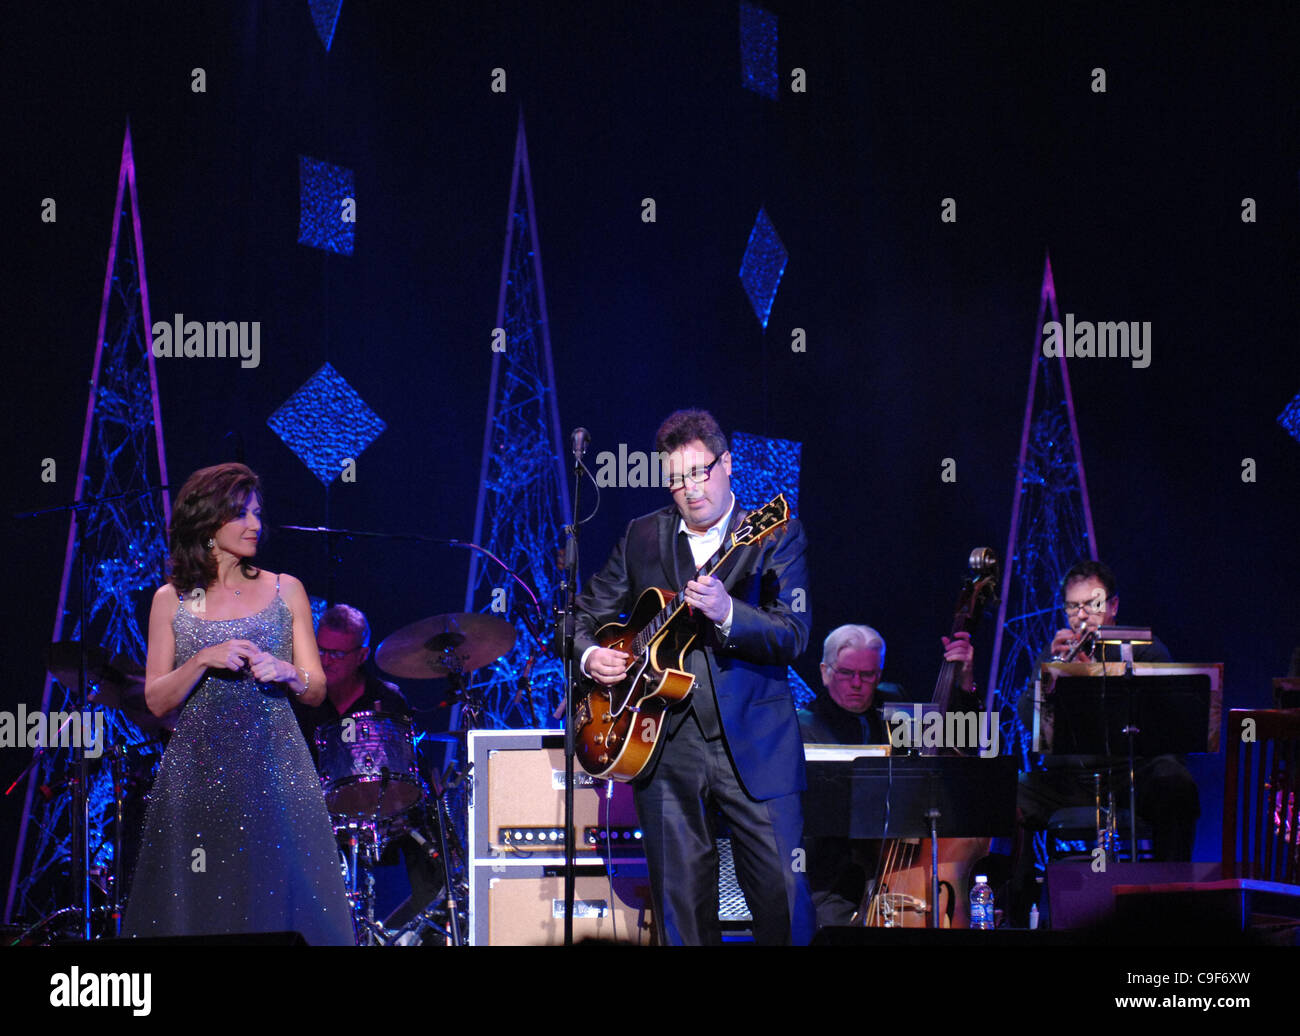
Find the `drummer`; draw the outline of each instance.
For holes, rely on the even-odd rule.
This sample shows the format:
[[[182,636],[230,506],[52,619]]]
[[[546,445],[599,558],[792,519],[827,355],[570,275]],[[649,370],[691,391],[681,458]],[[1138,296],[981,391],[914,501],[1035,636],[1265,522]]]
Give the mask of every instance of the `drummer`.
[[[365,711],[410,718],[411,712],[408,703],[396,686],[369,674],[362,668],[370,654],[370,627],[364,614],[352,606],[340,603],[326,610],[319,621],[316,640],[326,681],[327,697],[319,706],[297,708],[299,721],[314,759],[318,755],[314,736],[318,727],[338,723],[342,717]]]
[[[314,732],[319,728],[339,723],[342,718],[362,712],[370,712],[410,719],[412,714],[406,699],[395,686],[364,671],[363,666],[370,655],[370,628],[364,612],[347,604],[336,604],[324,612],[318,624],[316,640],[326,681],[326,700],[314,708],[298,707],[299,723],[319,768],[319,761]],[[388,829],[387,846],[378,863],[384,866],[396,863],[398,850],[403,858],[412,893],[384,922],[389,929],[399,929],[440,894],[442,887],[441,867],[431,864],[424,851],[409,834],[411,827],[423,832],[428,843],[430,833],[420,817],[412,816]]]

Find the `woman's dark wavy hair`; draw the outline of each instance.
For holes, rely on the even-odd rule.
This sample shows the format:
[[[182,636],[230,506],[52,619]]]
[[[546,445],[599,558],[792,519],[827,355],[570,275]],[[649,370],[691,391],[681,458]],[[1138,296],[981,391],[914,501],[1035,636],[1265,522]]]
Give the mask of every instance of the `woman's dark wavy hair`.
[[[250,492],[256,493],[260,505],[262,498],[260,480],[252,470],[240,463],[227,463],[198,470],[191,475],[178,493],[173,510],[169,532],[169,581],[181,594],[211,585],[217,579],[217,561],[206,543],[219,528],[240,513]],[[241,559],[240,566],[246,578],[254,578],[260,570],[248,559]]]

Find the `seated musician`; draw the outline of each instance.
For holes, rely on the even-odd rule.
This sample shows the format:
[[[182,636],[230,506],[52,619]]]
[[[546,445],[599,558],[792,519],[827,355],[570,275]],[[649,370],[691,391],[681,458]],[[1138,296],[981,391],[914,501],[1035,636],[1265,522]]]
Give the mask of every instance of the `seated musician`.
[[[314,737],[319,727],[337,723],[343,717],[363,711],[377,712],[404,717],[410,717],[409,705],[396,686],[370,674],[362,668],[370,654],[370,628],[364,613],[346,604],[336,604],[324,612],[318,624],[317,639],[327,686],[326,700],[316,707],[298,709],[299,722],[313,755],[317,752]]]
[[[902,701],[898,685],[881,685],[886,648],[882,635],[866,625],[842,625],[831,632],[825,640],[820,670],[823,688],[798,717],[804,744],[884,744],[890,742],[880,705]],[[875,871],[876,841],[823,837],[808,839],[808,875],[819,927],[848,924],[861,903],[869,874]],[[974,686],[974,650],[968,633],[961,632],[954,637],[943,637],[944,659],[960,663],[956,685],[962,693],[958,708],[980,708]]]
[[[1052,814],[1063,808],[1095,805],[1094,772],[1103,773],[1103,796],[1111,792],[1122,809],[1128,798],[1127,761],[1078,756],[1044,756],[1045,769],[1020,774],[1018,813],[1026,831],[1045,828]],[[1139,761],[1137,772],[1137,814],[1151,825],[1155,860],[1191,860],[1200,801],[1194,779],[1179,757],[1168,755]],[[1086,630],[1115,624],[1119,604],[1115,576],[1103,562],[1084,560],[1075,564],[1062,579],[1062,598],[1068,626],[1057,631],[1050,646],[1040,655],[1036,665],[1066,657],[1079,644]],[[1155,663],[1172,661],[1166,646],[1153,636],[1151,644],[1133,644],[1133,661]],[[1075,655],[1074,662],[1120,661],[1120,645],[1111,644]],[[1034,688],[1032,680],[1019,702],[1018,713],[1028,729],[1032,729]],[[1016,878],[1023,892],[1032,881],[1032,872],[1024,858],[1033,854],[1022,850]],[[1026,912],[1029,904],[1023,903],[1019,912]]]
[[[324,612],[318,624],[316,639],[326,680],[326,699],[318,707],[296,707],[300,726],[319,767],[315,735],[318,729],[339,723],[341,719],[365,711],[410,719],[411,710],[406,699],[395,685],[370,674],[362,667],[370,655],[370,626],[363,612],[346,604],[336,604]],[[402,827],[400,837],[394,837],[379,862],[384,865],[396,862],[395,844],[404,858],[412,892],[410,898],[385,920],[387,928],[400,928],[440,893],[442,886],[441,870],[429,860],[426,853],[408,833],[410,827]],[[427,836],[424,825],[416,825]]]

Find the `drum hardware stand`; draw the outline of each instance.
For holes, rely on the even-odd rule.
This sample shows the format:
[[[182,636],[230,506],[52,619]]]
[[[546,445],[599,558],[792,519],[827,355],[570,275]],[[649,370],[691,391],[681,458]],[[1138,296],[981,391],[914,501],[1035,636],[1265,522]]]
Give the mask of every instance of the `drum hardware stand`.
[[[389,934],[389,945],[403,945],[402,940],[407,935],[420,936],[426,929],[435,931],[449,945],[460,945],[456,932],[447,930],[444,926],[445,922],[440,921],[434,900],[401,928]]]
[[[459,854],[460,848],[454,821],[450,824],[452,839],[448,838],[448,808],[445,794],[451,782],[444,782],[444,786],[434,798],[434,808],[437,820],[436,832],[442,857],[444,878],[444,894],[442,904],[449,920],[450,944],[456,946],[465,945],[460,926],[460,903],[468,901],[467,890],[458,889],[461,866],[455,866],[451,846],[454,838]],[[459,730],[479,729],[484,707],[483,695],[470,684],[460,660],[454,656],[452,648],[448,648],[445,655],[450,689],[453,697],[461,703]],[[458,782],[468,777],[468,770],[455,769],[454,775]],[[433,910],[432,901],[411,924],[423,918]],[[464,766],[466,762],[462,757],[459,762]]]
[[[76,711],[84,715],[89,701],[89,689],[86,682],[88,625],[87,594],[89,581],[85,545],[85,515],[105,504],[169,491],[170,486],[150,486],[142,490],[131,491],[95,498],[79,498],[68,504],[16,514],[17,519],[71,511],[78,562],[78,612],[80,651],[77,692],[75,702]],[[73,751],[77,774],[70,782],[74,798],[70,812],[73,889],[80,900],[77,907],[80,936],[88,941],[93,939],[89,837],[89,768],[84,744]],[[59,910],[48,916],[53,919],[66,911]],[[10,900],[16,886],[10,885]],[[26,823],[28,813],[25,807],[23,817]]]
[[[103,879],[102,885],[95,882],[96,868],[87,869],[87,881],[96,884],[105,895],[105,902],[98,906],[92,906],[87,918],[103,918],[106,926],[101,933],[102,937],[120,938],[124,905],[122,895],[124,876],[125,814],[127,775],[126,762],[134,746],[128,743],[119,743],[105,748],[104,755],[110,764],[113,796],[112,864],[105,870],[98,872]],[[63,907],[42,918],[23,932],[20,939],[42,928],[50,928],[52,923],[61,919],[82,920],[81,907]],[[34,756],[29,768],[38,762],[45,749],[40,749]]]
[[[463,945],[462,935],[459,922],[459,907],[456,893],[456,877],[453,872],[452,859],[449,849],[444,812],[445,807],[442,792],[435,799],[435,809],[437,816],[437,832],[441,846],[443,862],[444,884],[446,891],[445,906],[450,922],[451,945],[457,946]]]
[[[109,928],[108,935],[114,938],[120,937],[121,933],[123,903],[122,898],[122,882],[124,875],[123,859],[124,845],[126,758],[130,745],[115,745],[109,750],[114,809],[113,859],[108,878],[110,886],[108,905]]]
[[[347,825],[346,859],[347,863],[347,886],[346,890],[359,945],[381,945],[386,941],[383,927],[374,920],[374,876],[371,868],[377,862],[378,850],[377,834],[374,821],[362,821],[350,821]]]
[[[459,882],[455,874],[446,825],[443,813],[445,806],[441,794],[435,797],[435,806],[438,816],[437,835],[441,849],[441,859],[443,874],[443,895],[432,900],[414,917],[399,929],[390,934],[390,941],[397,944],[404,935],[418,933],[426,928],[435,929],[448,945],[459,946],[464,944],[460,923],[460,903],[467,900],[457,896]],[[408,833],[425,853],[435,859],[438,853],[415,828]],[[439,913],[445,914],[447,921],[440,921]]]

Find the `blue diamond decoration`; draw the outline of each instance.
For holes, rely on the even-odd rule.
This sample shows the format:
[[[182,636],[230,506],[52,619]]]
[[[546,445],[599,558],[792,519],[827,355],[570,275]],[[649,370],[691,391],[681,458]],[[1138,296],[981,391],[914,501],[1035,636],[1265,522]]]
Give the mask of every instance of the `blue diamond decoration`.
[[[355,196],[353,170],[299,155],[300,190],[300,222],[298,243],[342,254],[352,255],[356,220],[347,218],[349,214],[344,203],[351,201],[351,215],[355,215]]]
[[[341,474],[344,460],[354,459],[387,428],[385,424],[328,362],[318,370],[268,418],[268,424],[324,485],[328,485]]]
[[[1300,441],[1300,394],[1297,394],[1277,418],[1278,423],[1294,438]]]
[[[805,708],[816,697],[815,693],[791,665],[788,669],[788,678],[796,709]]]
[[[739,505],[752,509],[764,505],[779,493],[785,493],[792,517],[797,514],[800,461],[802,444],[795,441],[763,437],[735,431],[729,440],[733,461],[731,485]],[[802,708],[814,699],[815,693],[791,666],[788,670],[788,679],[796,708]]]
[[[785,493],[792,515],[797,515],[800,472],[801,442],[763,437],[736,431],[731,437],[730,444],[733,461],[732,488],[742,506],[756,508],[766,504],[779,493]]]
[[[788,253],[767,216],[764,208],[760,210],[754,225],[743,257],[739,275],[754,312],[762,327],[766,329],[771,310],[779,284],[788,260]]]
[[[778,97],[777,45],[778,41],[778,17],[770,12],[742,1],[739,6],[739,16],[742,70],[742,84],[746,88],[774,100]]]
[[[327,52],[330,50],[342,4],[342,0],[309,0],[309,6],[314,27],[316,32]]]

